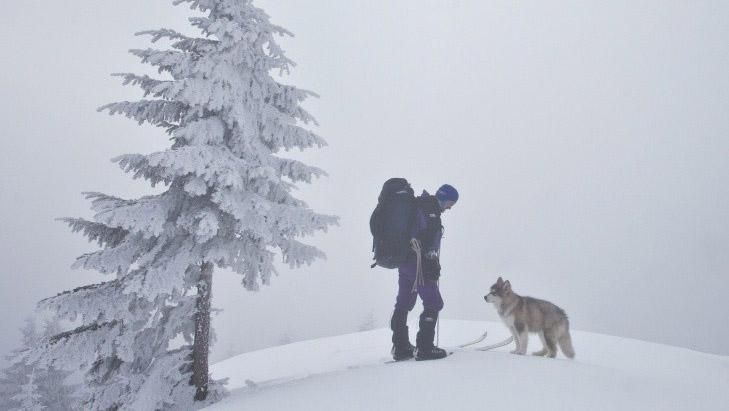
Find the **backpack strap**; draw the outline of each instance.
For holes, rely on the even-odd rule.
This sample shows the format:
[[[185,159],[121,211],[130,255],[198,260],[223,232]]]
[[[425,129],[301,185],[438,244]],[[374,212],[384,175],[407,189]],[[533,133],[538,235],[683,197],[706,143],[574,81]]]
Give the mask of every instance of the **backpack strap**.
[[[426,222],[426,227],[424,231],[420,233],[421,237],[420,239],[424,246],[427,247],[433,244],[434,238],[442,229],[441,215],[442,213],[439,202],[435,196],[431,195],[425,191],[417,199],[418,206],[425,216]]]

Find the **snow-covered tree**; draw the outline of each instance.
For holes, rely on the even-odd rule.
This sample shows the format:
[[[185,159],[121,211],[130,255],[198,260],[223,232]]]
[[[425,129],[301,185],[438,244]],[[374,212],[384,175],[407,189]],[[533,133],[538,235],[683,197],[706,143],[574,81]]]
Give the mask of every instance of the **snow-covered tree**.
[[[161,79],[129,73],[118,74],[125,84],[140,86],[146,99],[108,104],[99,109],[163,128],[171,136],[172,146],[162,152],[123,155],[113,159],[124,171],[165,188],[164,192],[135,199],[124,199],[96,192],[86,194],[95,212],[93,219],[64,218],[71,228],[98,243],[101,249],[79,256],[74,266],[98,271],[113,277],[106,282],[80,287],[41,301],[40,306],[81,325],[52,337],[30,358],[36,363],[80,367],[86,372],[80,393],[84,409],[124,409],[143,410],[195,408],[192,399],[212,401],[222,393],[219,382],[208,381],[208,361],[212,275],[215,266],[241,274],[243,286],[252,291],[271,281],[276,254],[292,268],[311,263],[325,254],[300,240],[337,223],[336,217],[316,213],[291,193],[298,185],[325,174],[323,170],[280,155],[285,151],[324,146],[326,141],[305,127],[316,122],[299,104],[313,93],[280,83],[273,75],[286,74],[293,65],[276,42],[276,37],[290,33],[270,22],[268,16],[248,0],[173,0],[174,4],[186,3],[201,15],[189,20],[202,34],[194,38],[170,29],[143,31],[153,43],[164,39],[169,49],[130,50],[144,62],[158,68]]]
[[[57,334],[61,328],[57,321],[49,320],[40,328],[34,318],[28,318],[22,330],[23,348],[14,351],[6,358],[10,364],[0,375],[0,409],[5,410],[46,409],[53,410],[72,409],[77,400],[74,396],[74,390],[73,383],[66,381],[72,373],[51,366],[42,367],[30,360],[29,354],[48,337]]]
[[[15,395],[12,399],[18,402],[18,407],[11,411],[41,411],[47,408],[41,402],[41,396],[38,391],[38,387],[35,381],[35,376],[33,371],[32,371],[26,383],[22,385],[21,392]]]
[[[358,331],[362,331],[361,332],[373,330],[376,328],[376,323],[375,316],[373,311],[370,311],[363,320],[358,328]]]
[[[290,329],[288,327],[281,335],[278,340],[277,344],[280,345],[285,345],[294,342],[294,338],[292,337],[292,333]]]

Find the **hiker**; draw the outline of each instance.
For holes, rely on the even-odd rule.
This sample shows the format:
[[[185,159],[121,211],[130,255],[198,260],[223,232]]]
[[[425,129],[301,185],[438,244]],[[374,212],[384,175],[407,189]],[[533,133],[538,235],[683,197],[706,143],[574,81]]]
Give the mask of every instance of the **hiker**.
[[[452,207],[460,197],[457,191],[452,185],[444,184],[439,188],[434,197],[425,191],[415,199],[415,213],[410,238],[417,240],[413,245],[414,250],[408,254],[407,259],[398,266],[399,279],[395,308],[391,319],[392,339],[393,346],[391,353],[394,360],[399,361],[415,357],[416,360],[428,360],[444,358],[448,353],[434,344],[435,330],[439,312],[444,305],[439,289],[438,281],[440,276],[440,244],[443,232],[441,221],[441,214]],[[407,322],[408,313],[414,308],[418,294],[423,302],[423,311],[420,318],[415,347],[410,343]]]

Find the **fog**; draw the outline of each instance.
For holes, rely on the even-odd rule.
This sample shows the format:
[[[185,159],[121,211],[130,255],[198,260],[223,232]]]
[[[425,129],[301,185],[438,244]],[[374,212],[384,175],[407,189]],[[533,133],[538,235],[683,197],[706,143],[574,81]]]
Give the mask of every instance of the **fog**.
[[[496,320],[495,312],[481,297],[499,275],[511,280],[516,292],[551,300],[568,311],[573,328],[666,343],[729,356],[729,331],[723,326],[729,306],[729,115],[729,4],[723,2],[615,1],[607,3],[523,1],[328,1],[258,0],[274,21],[297,35],[280,41],[298,67],[282,80],[321,95],[304,103],[321,123],[315,130],[330,142],[326,149],[290,154],[327,170],[330,174],[297,193],[319,212],[340,215],[341,225],[311,240],[328,254],[328,259],[295,271],[281,265],[280,275],[258,293],[245,292],[237,275],[219,269],[214,276],[213,305],[222,310],[214,319],[217,336],[213,359],[280,343],[386,325],[395,299],[397,272],[371,268],[371,240],[368,221],[383,181],[396,175],[408,178],[417,192],[449,182],[462,194],[459,203],[444,215],[441,289],[445,301],[444,318]],[[163,131],[95,112],[96,107],[111,101],[140,98],[140,93],[108,75],[113,72],[151,72],[125,50],[148,46],[146,39],[132,36],[138,30],[165,27],[190,31],[185,20],[190,11],[162,0],[52,2],[33,0],[4,4],[0,20],[2,50],[0,119],[3,124],[0,183],[0,242],[3,264],[0,270],[1,354],[19,344],[19,328],[38,300],[76,286],[105,280],[100,274],[69,269],[76,256],[95,248],[53,218],[92,215],[81,191],[99,191],[131,199],[151,191],[145,181],[134,181],[108,160],[118,154],[161,150],[170,143]]]

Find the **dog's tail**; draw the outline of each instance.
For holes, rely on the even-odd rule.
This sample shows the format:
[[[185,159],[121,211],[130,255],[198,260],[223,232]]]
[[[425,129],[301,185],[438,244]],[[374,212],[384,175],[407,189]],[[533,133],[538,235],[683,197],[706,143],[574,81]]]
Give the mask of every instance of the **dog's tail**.
[[[575,352],[572,343],[571,337],[569,331],[569,324],[566,320],[564,326],[562,335],[558,339],[558,343],[560,348],[566,357],[571,359],[575,357]]]

